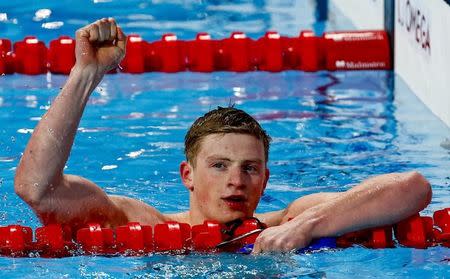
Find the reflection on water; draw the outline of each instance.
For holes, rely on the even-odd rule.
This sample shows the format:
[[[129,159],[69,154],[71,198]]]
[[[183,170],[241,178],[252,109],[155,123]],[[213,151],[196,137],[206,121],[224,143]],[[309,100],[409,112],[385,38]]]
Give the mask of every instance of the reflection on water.
[[[109,75],[93,95],[82,120],[72,154],[66,168],[67,172],[85,176],[118,194],[131,195],[153,204],[156,198],[163,211],[175,211],[187,208],[187,195],[180,183],[176,164],[184,159],[183,148],[184,134],[195,118],[216,106],[234,104],[248,111],[260,121],[273,138],[270,156],[271,177],[266,195],[268,200],[277,200],[278,205],[262,200],[260,210],[278,209],[297,197],[291,193],[305,194],[320,191],[341,191],[371,175],[387,172],[419,169],[430,179],[438,192],[445,189],[449,154],[440,145],[448,133],[420,103],[411,101],[397,108],[396,102],[406,92],[400,88],[395,101],[390,86],[392,76],[387,72],[370,72],[302,73],[293,71],[277,74],[260,72],[240,74],[222,72],[211,74],[183,73],[168,75],[160,73],[149,73],[141,75]],[[1,129],[0,154],[3,175],[11,185],[15,167],[32,130],[64,82],[64,76],[43,77],[25,77],[27,84],[22,82],[23,76],[8,76],[0,90],[3,104],[0,108],[0,120],[9,124]],[[168,196],[161,201],[157,197],[159,190],[153,192],[152,187],[142,187],[141,181],[147,181],[157,189],[164,188]],[[429,123],[419,129],[409,122],[417,115]],[[437,199],[441,206],[443,197]],[[92,151],[99,150],[99,155]]]
[[[271,177],[258,211],[279,210],[301,195],[323,191],[343,191],[369,176],[380,173],[418,169],[431,181],[434,194],[433,202],[423,213],[428,214],[449,204],[450,168],[450,153],[445,147],[450,131],[425,108],[401,81],[397,81],[393,93],[393,74],[386,72],[333,72],[303,73],[290,71],[282,73],[186,73],[169,74],[157,73],[108,75],[93,94],[85,111],[73,149],[64,171],[83,176],[99,184],[107,193],[127,196],[142,200],[165,212],[175,212],[188,209],[188,194],[180,182],[177,164],[184,159],[183,142],[185,132],[196,118],[214,107],[234,104],[254,115],[273,138],[270,156]],[[152,255],[148,257],[75,257],[59,259],[0,257],[0,273],[18,277],[73,278],[172,278],[339,278],[352,276],[377,278],[390,277],[444,278],[448,272],[449,248],[434,247],[426,250],[400,248],[375,250],[356,248],[300,255],[272,254],[257,257],[231,254]],[[282,35],[297,36],[300,30],[312,29],[319,34],[332,25],[314,18],[314,1],[183,1],[99,0],[78,2],[59,0],[18,4],[14,1],[2,1],[0,9],[0,34],[16,42],[27,35],[36,35],[47,43],[63,34],[73,35],[76,29],[100,17],[115,17],[127,33],[137,33],[150,42],[159,39],[163,33],[174,32],[180,39],[193,39],[198,31],[208,31],[214,39],[228,37],[232,31],[241,30],[254,39],[268,30],[278,30]],[[64,83],[66,76],[54,75],[28,76],[27,75],[0,76],[0,224],[21,224],[36,227],[40,225],[31,209],[14,194],[13,185],[15,169],[32,131]]]
[[[139,0],[83,1],[83,5],[75,4],[70,0],[63,0],[59,1],[46,1],[42,3],[29,3],[25,5],[17,5],[14,1],[10,3],[4,2],[0,11],[0,30],[4,31],[2,36],[17,41],[28,35],[37,35],[46,42],[57,38],[62,34],[73,35],[77,29],[97,19],[104,17],[115,17],[126,33],[138,33],[147,40],[158,40],[165,33],[175,33],[180,39],[194,39],[197,32],[204,31],[209,32],[213,38],[222,38],[230,36],[231,32],[239,30],[254,38],[262,36],[267,30],[277,30],[288,36],[298,36],[300,30],[313,29],[320,33],[324,29],[324,24],[317,24],[315,17],[315,5],[309,1],[180,1],[145,1]]]
[[[188,209],[188,195],[180,181],[177,164],[184,159],[183,144],[185,132],[196,118],[214,107],[234,104],[254,115],[273,138],[270,154],[271,179],[259,206],[258,211],[280,210],[297,197],[321,191],[342,191],[371,175],[388,172],[418,169],[432,182],[435,197],[424,213],[428,214],[449,204],[449,152],[439,145],[449,135],[449,130],[440,122],[398,82],[394,99],[390,88],[391,72],[369,72],[303,73],[291,71],[277,74],[263,72],[240,74],[222,72],[210,74],[182,73],[166,75],[160,73],[108,75],[94,94],[84,114],[70,158],[65,169],[66,173],[81,175],[99,184],[107,193],[123,195],[142,200],[165,212],[175,212]],[[18,259],[0,258],[0,271],[15,272],[22,270],[32,275],[59,278],[64,276],[162,278],[170,277],[231,278],[279,278],[311,278],[342,277],[355,267],[364,278],[381,276],[385,265],[390,265],[389,269],[407,276],[424,270],[446,259],[437,247],[425,251],[413,250],[415,257],[411,258],[411,249],[387,249],[383,250],[351,249],[304,255],[266,255],[257,257],[229,254],[207,255],[154,255],[143,258],[78,257],[54,260],[42,259]],[[15,169],[32,130],[63,84],[65,77],[54,76],[50,79],[44,76],[26,77],[23,84],[22,76],[14,75],[2,80],[0,114],[0,158],[0,219],[3,224],[19,223],[36,227],[40,225],[31,210],[13,192],[13,180]]]

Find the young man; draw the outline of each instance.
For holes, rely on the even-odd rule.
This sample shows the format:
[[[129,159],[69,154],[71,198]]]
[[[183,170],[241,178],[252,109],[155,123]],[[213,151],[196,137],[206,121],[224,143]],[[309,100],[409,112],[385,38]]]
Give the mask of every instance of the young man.
[[[219,108],[208,113],[195,122],[186,136],[185,149],[187,161],[180,164],[180,176],[190,195],[190,211],[174,214],[162,214],[154,208],[140,201],[125,197],[108,195],[97,185],[81,177],[63,173],[84,108],[90,95],[106,73],[118,65],[125,53],[126,36],[113,19],[102,19],[76,31],[76,63],[64,87],[35,129],[17,169],[15,180],[15,192],[30,205],[44,224],[55,223],[69,224],[74,230],[89,222],[97,222],[106,227],[114,227],[133,221],[151,225],[170,220],[196,225],[208,220],[227,222],[235,219],[255,216],[268,225],[256,240],[254,252],[287,251],[305,246],[314,238],[336,235],[355,230],[397,222],[421,210],[431,201],[431,188],[426,179],[416,172],[388,174],[370,178],[345,193],[319,193],[299,198],[283,210],[255,215],[255,210],[269,178],[267,164],[270,139],[255,120],[243,111],[232,108]]]

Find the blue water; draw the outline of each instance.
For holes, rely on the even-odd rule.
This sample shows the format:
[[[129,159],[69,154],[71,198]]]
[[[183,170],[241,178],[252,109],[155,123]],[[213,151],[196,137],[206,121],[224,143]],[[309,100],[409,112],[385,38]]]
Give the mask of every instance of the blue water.
[[[143,200],[164,212],[176,212],[188,209],[188,195],[179,179],[178,164],[183,158],[183,141],[185,132],[193,121],[211,108],[232,103],[255,116],[274,139],[270,154],[271,176],[267,190],[258,208],[259,212],[281,209],[299,196],[322,191],[344,191],[368,176],[395,171],[419,170],[431,181],[434,194],[431,205],[422,212],[428,216],[435,210],[450,206],[450,152],[440,146],[450,132],[413,94],[401,79],[386,71],[334,72],[306,73],[290,71],[281,73],[256,72],[240,74],[223,72],[204,74],[184,72],[175,74],[149,73],[138,75],[120,74],[107,76],[93,94],[83,117],[65,173],[81,175],[97,183],[110,194],[125,195]],[[0,274],[10,277],[164,278],[168,277],[245,278],[277,277],[284,278],[305,277],[309,278],[346,277],[356,274],[360,277],[385,277],[444,278],[449,272],[450,249],[438,247],[423,250],[404,248],[373,250],[355,247],[349,249],[302,255],[272,255],[252,256],[229,254],[154,255],[147,257],[78,257],[58,259],[0,257]],[[139,33],[149,40],[158,38],[162,32],[174,31],[181,37],[191,39],[197,31],[209,30],[215,37],[228,37],[230,30],[243,30],[256,38],[269,29],[275,29],[286,35],[295,36],[300,29],[331,28],[326,22],[317,22],[314,17],[314,7],[305,1],[232,1],[221,4],[217,1],[178,1],[163,2],[131,1],[89,2],[49,1],[29,2],[9,1],[0,5],[0,27],[0,36],[18,40],[29,34],[37,35],[47,42],[62,33],[71,34],[84,23],[100,16],[115,16],[127,32]],[[18,223],[34,227],[40,225],[30,208],[13,193],[13,182],[15,169],[32,130],[65,81],[66,76],[50,75],[33,76],[12,75],[0,77],[0,225]],[[34,19],[36,11],[45,8],[53,11],[47,19]],[[58,29],[44,29],[42,23],[63,22]]]

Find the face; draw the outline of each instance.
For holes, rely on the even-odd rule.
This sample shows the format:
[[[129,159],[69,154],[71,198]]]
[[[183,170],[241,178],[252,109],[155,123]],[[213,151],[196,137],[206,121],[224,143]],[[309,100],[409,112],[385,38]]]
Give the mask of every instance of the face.
[[[252,217],[267,183],[269,172],[266,166],[263,143],[252,135],[229,133],[227,134],[215,134],[209,135],[202,140],[196,159],[195,168],[191,163],[183,162],[180,167],[180,171],[183,182],[190,192],[190,217],[193,224],[203,223],[204,220],[215,220],[224,223],[239,218]]]

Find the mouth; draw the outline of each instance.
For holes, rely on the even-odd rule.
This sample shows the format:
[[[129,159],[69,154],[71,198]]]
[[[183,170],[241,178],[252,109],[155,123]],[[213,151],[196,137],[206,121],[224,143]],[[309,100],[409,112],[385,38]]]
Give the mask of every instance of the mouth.
[[[222,199],[229,208],[233,210],[240,211],[244,211],[246,207],[247,199],[244,195],[232,195],[224,197]]]

